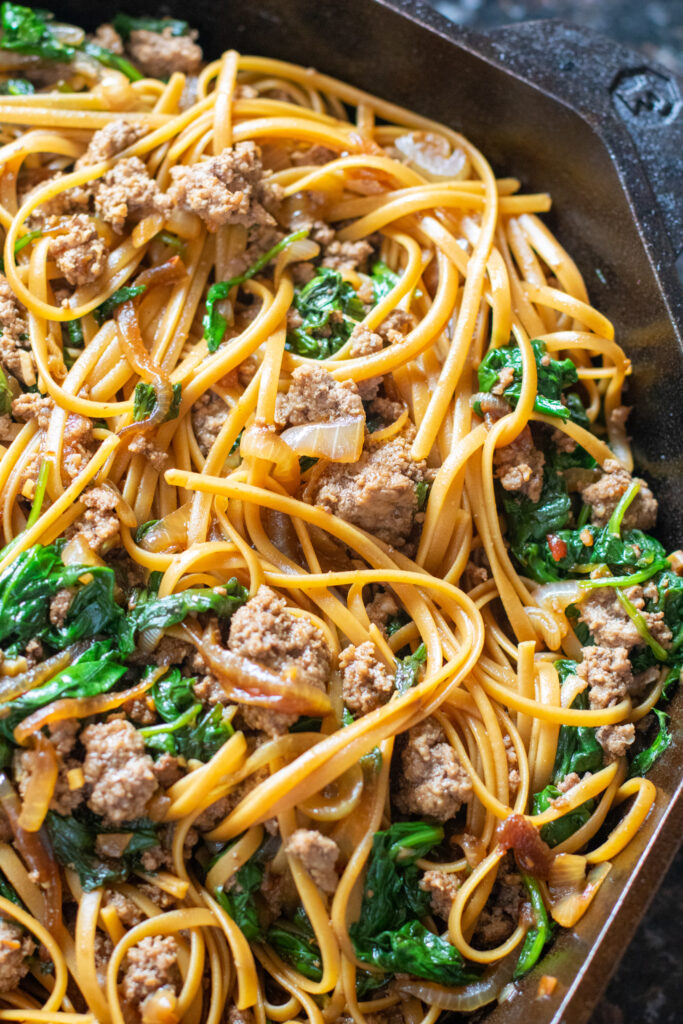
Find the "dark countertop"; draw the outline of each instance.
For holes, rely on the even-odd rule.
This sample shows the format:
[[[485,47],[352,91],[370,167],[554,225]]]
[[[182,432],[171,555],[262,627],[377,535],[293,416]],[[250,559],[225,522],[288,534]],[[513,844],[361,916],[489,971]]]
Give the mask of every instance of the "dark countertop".
[[[683,917],[683,850],[665,877],[648,911],[608,985],[603,999],[592,1016],[590,1024],[677,1024],[682,1020],[683,965],[679,954],[680,922]],[[683,0],[428,0],[443,14],[460,24],[479,29],[492,28],[519,21],[551,17],[574,21],[637,49],[683,77]],[[683,257],[678,266],[683,270]]]

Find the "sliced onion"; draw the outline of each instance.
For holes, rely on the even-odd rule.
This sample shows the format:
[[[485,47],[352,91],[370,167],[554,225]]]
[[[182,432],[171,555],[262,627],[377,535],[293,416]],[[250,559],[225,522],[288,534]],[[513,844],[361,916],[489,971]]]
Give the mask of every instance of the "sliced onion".
[[[149,552],[170,552],[184,550],[187,545],[187,534],[190,511],[190,502],[187,502],[165,516],[145,533],[140,541],[140,546]]]
[[[447,140],[440,136],[429,132],[415,132],[395,138],[395,146],[416,170],[432,181],[460,180],[466,177],[469,169],[469,162],[465,153],[462,149],[451,150]]]
[[[561,889],[558,894],[550,887],[551,903],[551,916],[561,927],[572,928],[584,914],[612,867],[611,863],[606,861],[595,866],[590,872],[582,889],[568,893]]]
[[[141,378],[153,381],[155,392],[155,404],[151,414],[147,419],[127,425],[119,432],[120,436],[142,432],[165,421],[173,400],[173,388],[169,379],[157,365],[145,347],[142,337],[136,309],[133,303],[130,299],[115,309],[115,317],[119,342],[122,351],[131,366]]]
[[[561,581],[549,583],[536,588],[531,594],[537,606],[558,614],[564,614],[566,608],[570,604],[579,602],[585,594],[578,581],[572,580]]]
[[[329,459],[336,462],[351,463],[357,462],[362,452],[364,436],[364,419],[360,417],[349,417],[342,420],[337,420],[327,423],[305,424],[288,428],[280,436],[289,447],[299,455]]]
[[[274,276],[274,282],[276,287],[285,268],[289,265],[293,263],[310,260],[318,256],[320,249],[319,245],[306,237],[295,241],[289,245],[278,255],[275,267]]]
[[[244,430],[240,445],[240,453],[243,458],[247,456],[263,459],[275,463],[274,477],[291,493],[299,487],[300,471],[298,458],[296,454],[283,439],[267,427],[254,425]]]
[[[58,763],[56,751],[52,743],[39,732],[33,737],[35,749],[26,753],[31,756],[31,765],[21,811],[18,820],[18,827],[28,832],[37,832],[42,826],[48,811],[58,777]]]
[[[140,1007],[142,1024],[176,1024],[179,1020],[176,992],[169,985],[159,988],[144,999]]]
[[[78,533],[70,540],[66,544],[62,552],[62,561],[66,565],[103,566],[106,564],[92,549],[82,534]]]
[[[57,22],[52,22],[49,27],[50,34],[59,42],[65,45],[77,47],[85,40],[85,32],[82,28],[69,24]]]
[[[197,649],[221,683],[230,701],[260,707],[287,714],[308,715],[319,718],[330,712],[331,704],[328,695],[313,685],[300,678],[296,668],[284,670],[282,674],[269,670],[262,665],[227,650],[218,643],[214,626],[209,626],[200,638],[186,626],[182,630]]]
[[[0,702],[7,702],[47,681],[72,662],[76,655],[83,649],[83,645],[73,645],[41,662],[26,672],[13,676],[8,676],[0,680]],[[0,708],[0,718],[3,712]]]
[[[410,979],[397,979],[392,988],[397,991],[415,996],[423,1002],[445,1010],[464,1013],[471,1012],[496,1000],[501,992],[511,979],[519,956],[519,951],[515,949],[496,965],[491,971],[486,973],[481,980],[461,988],[450,988],[429,982]]]
[[[549,872],[548,879],[549,887],[554,890],[562,889],[569,890],[576,890],[581,888],[584,884],[587,862],[584,856],[573,854],[562,853],[555,856]]]

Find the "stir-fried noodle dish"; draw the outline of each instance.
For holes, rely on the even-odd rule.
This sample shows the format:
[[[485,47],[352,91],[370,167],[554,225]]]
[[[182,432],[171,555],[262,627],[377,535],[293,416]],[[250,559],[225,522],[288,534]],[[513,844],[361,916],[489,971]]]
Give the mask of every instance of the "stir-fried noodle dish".
[[[0,1020],[86,1024],[435,1023],[444,1011],[466,1013],[509,996],[557,935],[587,913],[616,856],[633,838],[658,796],[646,772],[671,741],[666,706],[683,665],[683,557],[654,539],[657,499],[633,470],[623,389],[631,369],[608,320],[590,304],[582,274],[542,220],[551,199],[494,174],[484,156],[461,134],[305,67],[229,51],[209,64],[185,21],[119,16],[90,35],[41,11],[4,3],[0,9],[0,217],[4,236],[0,307]]]

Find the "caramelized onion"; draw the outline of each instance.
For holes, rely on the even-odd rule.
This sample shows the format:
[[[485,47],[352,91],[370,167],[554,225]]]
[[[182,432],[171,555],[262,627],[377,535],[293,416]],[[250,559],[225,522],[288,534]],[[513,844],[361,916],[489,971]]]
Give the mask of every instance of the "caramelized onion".
[[[176,254],[164,263],[144,270],[135,278],[135,285],[149,288],[176,283],[188,275],[184,264],[179,255]]]
[[[48,724],[71,718],[83,718],[106,712],[120,706],[130,700],[137,699],[152,687],[157,678],[167,670],[163,666],[129,690],[112,693],[105,693],[90,697],[78,698],[65,698],[55,701],[24,719],[14,730],[14,740],[20,745],[33,733],[41,729]]]
[[[589,873],[582,888],[568,891],[566,887],[556,890],[550,887],[551,905],[550,909],[552,917],[561,927],[572,928],[584,914],[613,865],[606,861],[595,866]]]
[[[445,1010],[462,1013],[469,1013],[496,1000],[513,975],[519,952],[516,948],[502,960],[489,972],[485,973],[481,980],[464,987],[450,988],[430,982],[413,979],[409,977],[397,979],[392,988],[401,993],[415,996],[423,1002]]]
[[[440,136],[426,132],[415,132],[395,138],[394,145],[415,169],[431,181],[449,181],[461,179],[467,176],[469,164],[466,154],[462,149],[451,150],[447,140]]]
[[[505,850],[513,849],[520,868],[539,879],[546,879],[551,868],[554,856],[549,846],[542,840],[536,827],[523,814],[511,814],[498,828],[498,843]]]
[[[364,420],[360,417],[348,417],[344,419],[325,423],[304,424],[287,428],[280,437],[297,455],[324,458],[337,462],[357,462],[362,452],[364,436]]]
[[[240,454],[244,457],[249,456],[263,459],[274,463],[276,467],[273,476],[291,493],[299,487],[300,473],[298,457],[285,441],[272,430],[264,426],[251,426],[244,430],[240,444]]]
[[[8,702],[44,683],[70,664],[83,649],[83,644],[73,645],[41,662],[26,672],[13,676],[7,676],[0,680],[0,702]],[[0,707],[0,718],[4,716]]]
[[[571,580],[565,580],[546,584],[536,588],[532,593],[533,600],[539,607],[558,614],[564,614],[568,605],[579,602],[583,596],[584,592],[579,581]]]
[[[130,299],[117,307],[114,314],[116,322],[119,341],[124,355],[135,372],[144,379],[152,382],[155,390],[155,406],[147,419],[127,425],[119,432],[120,436],[143,432],[163,422],[171,407],[173,399],[173,388],[169,379],[156,364],[145,347],[142,337],[136,310],[133,303]]]
[[[186,502],[178,508],[166,515],[148,530],[144,534],[139,543],[146,550],[152,552],[170,552],[182,550],[187,546],[187,533],[191,502]]]
[[[58,775],[58,758],[53,744],[41,733],[36,733],[33,738],[34,749],[26,753],[32,760],[21,811],[18,820],[18,827],[28,832],[37,832],[43,824],[53,795]]]
[[[5,773],[0,771],[0,803],[9,821],[14,837],[14,846],[23,859],[29,871],[35,874],[44,895],[46,912],[44,925],[54,934],[62,925],[62,889],[60,875],[53,857],[48,837],[43,828],[38,832],[28,832],[19,826],[20,806],[19,799]]]
[[[184,625],[183,630],[188,640],[192,642],[221,683],[229,700],[238,703],[263,707],[282,713],[322,717],[331,710],[330,700],[323,691],[301,679],[295,667],[280,674],[272,671],[260,664],[235,654],[219,645],[215,635],[215,627],[208,627],[200,639],[188,627]]]

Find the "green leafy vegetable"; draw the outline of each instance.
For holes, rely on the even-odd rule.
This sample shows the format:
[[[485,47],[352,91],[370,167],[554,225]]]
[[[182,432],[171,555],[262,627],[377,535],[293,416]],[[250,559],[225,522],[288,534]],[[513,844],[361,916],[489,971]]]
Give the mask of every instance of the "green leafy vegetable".
[[[418,511],[423,512],[427,506],[430,490],[430,486],[426,481],[421,481],[416,484],[416,490],[418,502]]]
[[[537,338],[531,341],[537,369],[537,396],[534,403],[534,410],[539,413],[563,419],[570,419],[587,427],[588,419],[577,395],[570,404],[563,404],[562,399],[564,390],[578,382],[577,370],[571,359],[557,360],[547,357],[545,344]],[[491,392],[498,382],[501,371],[513,370],[513,379],[503,392],[503,398],[514,408],[521,395],[523,371],[521,349],[514,344],[490,350],[480,365],[478,371],[479,390],[483,392]],[[481,415],[481,410],[475,406],[476,411]]]
[[[84,338],[81,320],[77,319],[66,323],[66,328],[69,338],[69,342],[72,347],[80,349],[84,348]]]
[[[25,79],[8,79],[0,84],[0,95],[9,95],[13,96],[30,95],[34,93],[35,89],[32,83]]]
[[[314,981],[319,981],[322,977],[322,958],[313,930],[303,908],[298,908],[293,921],[280,920],[268,930],[267,941],[284,961],[293,967],[306,977]]]
[[[0,415],[5,415],[11,412],[11,407],[13,396],[4,372],[0,366]]]
[[[113,52],[90,40],[85,40],[78,48],[101,63],[105,66],[117,70],[125,75],[131,81],[141,81],[145,76],[125,58]]]
[[[363,943],[354,939],[354,948],[360,960],[389,972],[406,973],[447,986],[459,986],[477,980],[478,975],[468,969],[459,951],[446,940],[431,932],[417,920],[410,920],[395,930],[383,932]]]
[[[101,325],[112,316],[113,312],[119,305],[140,295],[146,290],[146,285],[140,285],[136,286],[124,286],[118,289],[98,307],[93,311],[93,315],[97,323]]]
[[[176,666],[154,685],[151,692],[157,713],[164,723],[139,730],[149,749],[164,751],[176,756],[181,755],[187,759],[193,758],[205,762],[209,760],[235,732],[225,714],[225,707],[219,703],[200,717],[202,706],[196,701],[192,688],[196,679],[182,676]]]
[[[133,869],[139,866],[141,853],[159,844],[154,823],[144,820],[122,824],[115,829],[105,829],[94,815],[77,812],[79,816],[73,815],[65,817],[50,811],[45,820],[55,858],[61,864],[75,870],[85,891],[89,892],[100,886],[125,881]],[[124,852],[119,858],[103,860],[97,855],[95,845],[98,834],[108,832],[132,832],[131,838]]]
[[[140,544],[145,535],[161,521],[157,519],[152,519],[140,525],[135,532],[135,540],[137,544]]]
[[[8,900],[18,906],[23,908],[24,906],[23,902],[18,895],[13,887],[5,877],[4,875],[0,874],[0,896]]]
[[[288,332],[286,346],[288,350],[309,358],[326,359],[339,350],[349,338],[355,325],[364,315],[364,307],[352,286],[344,280],[338,271],[322,266],[313,278],[302,288],[295,291],[294,304],[303,321],[300,326]]]
[[[232,885],[228,889],[222,888],[215,891],[215,897],[217,901],[235,922],[249,941],[262,941],[265,937],[259,919],[258,911],[254,899],[254,894],[259,891],[263,877],[264,869],[257,859],[253,857],[236,872]]]
[[[649,747],[643,750],[634,757],[630,766],[629,777],[635,777],[644,776],[652,767],[657,760],[672,743],[672,735],[667,725],[669,715],[655,707],[653,711],[657,719],[658,725],[657,735]]]
[[[371,274],[373,286],[374,300],[376,304],[388,294],[395,287],[399,280],[399,275],[392,271],[383,261],[379,260],[373,264]]]
[[[385,630],[388,637],[391,637],[403,627],[412,621],[403,608],[400,608],[396,615],[390,618],[385,625]]]
[[[118,654],[112,647],[111,641],[96,641],[69,666],[59,672],[46,683],[26,692],[21,696],[2,705],[3,716],[0,720],[0,735],[12,743],[14,730],[21,721],[33,712],[59,699],[89,697],[110,691],[125,673],[126,668],[117,661]]]
[[[537,962],[550,938],[550,927],[547,913],[540,888],[536,879],[526,873],[522,873],[522,878],[529,894],[534,915],[534,925],[527,931],[513,976],[515,980],[527,973]]]
[[[541,837],[549,846],[553,847],[565,841],[587,822],[594,810],[594,800],[589,800],[563,816],[543,826],[540,831]],[[561,792],[554,784],[550,784],[541,791],[533,795],[532,806],[532,814],[539,814],[550,807],[551,801],[562,796]]]
[[[155,387],[150,383],[140,381],[136,384],[134,395],[134,402],[133,417],[135,421],[140,421],[149,417],[153,410],[157,399]],[[182,388],[181,383],[175,383],[173,387],[173,396],[171,404],[163,422],[177,418],[179,412],[182,395]]]
[[[217,350],[223,339],[227,325],[226,319],[215,307],[216,302],[226,299],[233,288],[240,285],[257,274],[261,270],[284,249],[292,243],[308,236],[308,229],[302,229],[285,237],[262,256],[250,267],[240,275],[227,281],[216,282],[209,289],[207,294],[206,311],[203,320],[204,334],[209,352],[213,352]]]
[[[166,29],[170,29],[170,35],[174,37],[187,35],[190,31],[189,25],[186,21],[168,17],[161,18],[141,17],[136,17],[120,12],[115,15],[112,21],[113,26],[125,42],[132,32],[142,30],[161,34]]]
[[[138,595],[136,606],[130,610],[119,635],[127,652],[132,651],[134,647],[133,636],[135,632],[150,629],[163,629],[183,621],[187,616],[210,612],[219,617],[227,619],[248,599],[248,591],[233,577],[228,583],[216,588],[193,588],[161,598],[150,597],[149,593]]]
[[[418,680],[421,666],[426,660],[427,656],[426,646],[422,643],[413,653],[403,658],[398,660],[395,677],[395,687],[398,693],[402,694],[416,684]]]
[[[157,237],[163,243],[173,249],[182,257],[184,256],[188,244],[182,239],[176,235],[168,231],[161,231]]]
[[[0,41],[0,48],[28,55],[37,56],[46,61],[71,61],[75,53],[75,49],[60,42],[50,30],[49,23],[54,16],[49,12],[5,2],[0,6],[0,24],[2,28],[2,37]]]

